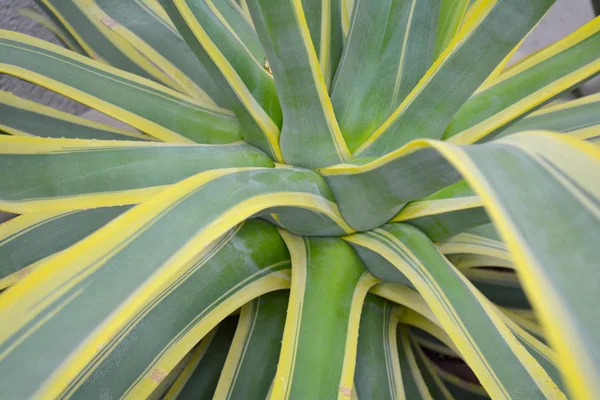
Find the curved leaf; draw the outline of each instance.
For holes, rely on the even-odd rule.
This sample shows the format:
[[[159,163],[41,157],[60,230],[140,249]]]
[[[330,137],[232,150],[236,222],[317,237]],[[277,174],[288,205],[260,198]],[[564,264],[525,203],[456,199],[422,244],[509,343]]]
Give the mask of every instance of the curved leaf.
[[[447,257],[459,270],[463,270],[471,268],[482,267],[499,267],[503,268],[514,269],[514,264],[510,261],[503,259],[476,254],[459,254],[455,255],[447,255]]]
[[[160,384],[150,397],[150,398],[154,398],[160,387],[166,382],[168,385],[167,389],[162,397],[163,400],[173,400],[177,398],[200,363],[206,355],[208,349],[217,332],[218,326],[217,326],[206,335],[179,363]],[[177,374],[171,383],[168,382],[172,374]]]
[[[368,290],[378,281],[366,271],[360,260],[349,245],[336,238],[301,238],[282,231],[282,235],[290,251],[292,262],[292,283],[281,353],[270,399],[280,399],[297,398],[301,399],[351,397],[361,309]]]
[[[495,132],[482,138],[479,142],[485,142],[507,136],[517,132],[535,129],[542,129],[557,132],[572,132],[591,128],[590,131],[595,131],[595,136],[600,135],[600,94],[596,94],[552,106],[545,107],[529,115],[525,118],[503,129],[495,131]]]
[[[178,90],[202,101],[213,101],[221,107],[226,107],[227,103],[217,85],[213,83],[207,71],[198,60],[169,20],[166,20],[145,2],[141,0],[134,0],[125,2],[114,0],[96,0],[87,6],[92,14],[111,30],[136,47],[143,54],[164,71],[177,85]]]
[[[458,177],[448,171],[449,165],[440,159],[442,153],[458,170],[484,202],[487,211],[513,256],[526,292],[540,316],[551,343],[559,350],[561,370],[565,373],[568,387],[578,398],[586,398],[586,393],[594,393],[596,371],[600,369],[595,360],[600,360],[595,354],[600,349],[594,335],[582,332],[593,332],[598,328],[596,310],[586,306],[593,303],[598,282],[594,273],[596,260],[594,243],[599,241],[597,200],[600,196],[593,176],[600,166],[600,150],[595,146],[570,137],[537,132],[512,135],[493,143],[459,148],[453,145],[430,141],[415,142],[379,160],[361,165],[343,165],[322,170],[334,191],[340,191],[342,179],[357,193],[361,193],[366,187],[377,188],[379,208],[383,198],[395,198],[396,204],[402,203],[402,197],[413,190],[425,195],[456,181]],[[398,171],[391,165],[406,167],[420,151],[430,173],[436,174],[437,179],[429,183],[417,168],[402,172],[411,172],[410,185],[402,182],[402,193],[391,194],[391,189],[402,181],[397,179],[388,188],[380,187]],[[354,196],[354,201],[360,204],[363,213],[369,213],[371,207],[366,206],[371,200]],[[578,269],[569,268],[571,254],[578,254]],[[336,193],[346,219],[351,222],[344,204],[344,197]],[[562,235],[564,227],[569,227],[570,235]],[[426,146],[437,148],[440,153],[436,156],[436,152]]]
[[[219,378],[220,373],[226,361],[227,354],[229,350],[233,340],[237,322],[235,317],[229,317],[219,324],[215,329],[214,335],[202,357],[178,394],[178,398],[186,399],[209,400],[213,399]]]
[[[437,21],[439,13],[440,0],[411,1],[397,0],[382,0],[376,1],[358,2],[346,44],[334,82],[331,100],[343,135],[351,152],[356,150],[390,115],[402,102],[433,63]]]
[[[462,355],[491,395],[503,398],[514,396],[524,396],[528,398],[544,398],[557,395],[560,391],[543,369],[539,368],[531,355],[517,343],[513,335],[493,309],[446,259],[437,250],[425,235],[415,228],[401,224],[391,224],[368,233],[358,234],[344,238],[357,250],[372,274],[382,279],[402,282],[407,277],[425,300]],[[371,259],[367,259],[369,252],[373,252],[386,259],[387,263],[373,263]]]
[[[378,156],[392,152],[415,138],[422,137],[437,139],[442,137],[444,131],[456,113],[495,68],[540,19],[554,2],[554,0],[531,0],[526,2],[519,0],[485,0],[475,3],[473,12],[449,45],[410,93],[392,114],[370,137],[364,144],[355,151],[355,155],[368,156]]]
[[[210,105],[201,103],[166,87],[124,71],[104,65],[50,43],[21,34],[7,31],[0,31],[0,71],[46,87],[107,114],[163,141],[213,143],[230,143],[240,139],[239,125],[230,112]]]
[[[53,108],[20,98],[8,92],[0,91],[0,130],[18,136],[34,136],[54,138],[66,138],[112,140],[149,141],[154,140],[151,136],[125,131],[70,114],[59,111]]]
[[[496,78],[485,84],[460,108],[445,131],[443,138],[458,144],[467,144],[474,143],[494,133],[557,96],[600,73],[600,61],[597,56],[600,51],[600,18],[596,18],[570,35],[532,56],[525,61],[512,67]]]
[[[168,186],[199,172],[218,168],[255,166],[264,167],[272,166],[271,160],[262,152],[242,142],[229,145],[185,145],[154,143],[30,138],[5,136],[0,138],[0,193],[0,209],[20,213],[56,210],[71,210],[113,205],[136,204],[163,190]]]
[[[438,243],[438,247],[443,254],[473,254],[492,257],[510,262],[512,261],[512,257],[505,244],[500,241],[487,238],[486,237],[470,233],[462,233],[442,242]]]
[[[118,276],[101,268],[86,276],[73,289],[77,294],[76,301],[65,303],[57,310],[45,308],[41,313],[50,313],[40,326],[16,333],[11,342],[4,342],[0,368],[9,367],[12,359],[37,351],[38,347],[53,343],[51,352],[46,350],[45,363],[32,365],[26,374],[23,370],[10,373],[11,379],[2,380],[1,385],[5,393],[52,393],[57,397],[88,398],[96,393],[106,393],[116,397],[127,396],[138,398],[149,395],[197,342],[225,317],[247,301],[266,292],[289,287],[289,255],[275,228],[262,221],[251,221],[200,250],[188,250],[188,261],[168,273],[169,264],[156,256],[167,245],[173,246],[174,238],[161,245],[155,242],[149,255],[149,246],[135,255],[150,260],[143,264],[123,260]],[[48,267],[29,274],[29,285],[35,278],[36,272],[44,272],[52,278],[41,282],[59,303],[64,301],[59,294],[51,284],[58,278]],[[1,301],[10,301],[10,296],[28,284],[26,278],[3,297]],[[63,380],[41,379],[50,372],[72,378]],[[195,228],[193,223],[186,227],[180,221],[177,233],[183,237],[186,229]],[[105,297],[101,305],[97,304],[89,311],[90,304],[97,303],[98,296]],[[71,249],[95,238],[93,234]],[[67,335],[63,328],[66,323],[71,327]],[[32,318],[30,314],[21,317],[26,320]],[[137,295],[128,298],[133,290]],[[216,282],[214,276],[222,277]]]
[[[312,44],[309,30],[300,0],[284,0],[275,2],[264,0],[249,0],[248,4],[254,25],[257,31],[273,73],[283,113],[283,124],[280,137],[280,143],[283,157],[287,163],[311,168],[328,166],[350,158],[350,153],[343,138],[332,108],[315,50]]]
[[[433,394],[435,399],[460,400],[481,399],[490,399],[484,388],[474,382],[469,385],[465,382],[461,389],[465,386],[471,387],[471,391],[456,390],[448,384],[447,380],[443,380],[442,375],[447,379],[449,374],[443,374],[443,370],[428,358],[418,344],[414,340],[410,340],[412,348],[415,354],[416,363],[423,375],[425,381]],[[476,397],[472,396],[476,393]],[[462,383],[465,381],[459,381]]]
[[[492,269],[482,268],[472,268],[461,272],[491,301],[500,306],[513,309],[526,309],[530,310],[531,306],[525,295],[518,279],[517,274],[513,271],[500,271]]]
[[[357,397],[361,399],[414,399],[429,398],[422,395],[417,384],[419,377],[413,375],[414,371],[409,368],[405,368],[409,363],[406,357],[400,360],[396,335],[398,321],[393,311],[395,306],[387,301],[372,295],[368,295],[363,308],[359,333],[356,367],[354,380]],[[401,347],[401,354],[406,355]]]
[[[220,376],[215,393],[215,398],[224,399],[249,399],[264,400],[267,396],[275,376],[283,335],[289,296],[289,291],[278,291],[263,295],[242,307],[240,314],[240,318],[233,342]]]
[[[402,306],[415,311],[421,315],[425,316],[429,320],[438,324],[437,319],[427,304],[419,293],[411,287],[404,284],[388,282],[383,282],[372,288],[370,292]]]
[[[169,84],[171,80],[158,68],[136,50],[134,46],[116,35],[104,26],[86,11],[86,6],[92,0],[37,0],[38,4],[43,4],[45,10],[51,13],[72,36],[90,57],[112,65],[117,68],[130,72],[138,76]]]
[[[428,197],[407,204],[390,222],[406,222],[417,227],[428,235],[432,241],[439,241],[447,239],[468,229],[489,222],[489,217],[483,207],[483,203],[479,197],[475,195],[464,181],[460,181],[455,184],[441,190]]]
[[[318,234],[333,235],[351,231],[341,218],[327,186],[319,175],[312,171],[297,169],[248,168],[208,171],[179,182],[129,211],[70,248],[52,258],[0,297],[0,320],[12,322],[0,331],[0,387],[11,397],[25,397],[38,393],[53,397],[60,395],[80,380],[88,366],[107,349],[105,345],[115,339],[154,297],[160,288],[184,274],[210,249],[209,245],[243,220],[263,212],[270,214],[275,208],[283,223],[301,234]],[[199,341],[206,324],[202,324],[189,339],[156,361],[158,368],[168,372]],[[12,368],[14,358],[22,359],[22,354],[38,354],[40,345],[48,357],[46,363],[31,363],[27,372]],[[149,377],[130,394],[138,398],[153,391],[157,382]],[[272,290],[281,289],[285,277],[280,274],[264,284]],[[258,284],[249,289],[252,298],[263,293]],[[95,312],[93,318],[85,311],[92,305]],[[107,284],[111,289],[111,296],[105,297]],[[65,318],[71,329],[65,332]],[[211,284],[212,280],[203,279],[204,284]],[[99,305],[98,295],[104,299]],[[229,313],[246,302],[237,305]]]
[[[195,1],[185,0],[169,1],[163,0],[161,3],[196,56],[203,64],[214,81],[228,94],[229,104],[242,124],[242,134],[247,142],[256,146],[269,154],[277,161],[283,161],[278,141],[281,122],[281,112],[272,77],[255,58],[212,0],[203,0]],[[242,16],[234,12],[241,23],[247,23]],[[232,7],[223,3],[221,6]],[[253,30],[250,35],[255,35]]]
[[[18,216],[6,222],[0,224],[0,258],[2,262],[0,266],[0,288],[2,289],[25,277],[35,268],[33,264],[65,249],[87,236],[130,208],[130,206],[118,206],[63,213],[59,212],[42,212]]]

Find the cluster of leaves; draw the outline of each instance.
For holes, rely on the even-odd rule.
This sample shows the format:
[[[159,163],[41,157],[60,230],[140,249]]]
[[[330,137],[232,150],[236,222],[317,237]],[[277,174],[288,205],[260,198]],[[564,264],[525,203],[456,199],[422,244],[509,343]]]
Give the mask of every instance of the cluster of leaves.
[[[598,247],[600,240],[600,94],[566,102],[556,99],[600,72],[600,19],[595,19],[562,40],[513,65],[507,65],[522,41],[554,3],[548,0],[38,0],[43,11],[23,11],[52,30],[70,50],[14,32],[0,31],[0,71],[51,89],[132,126],[134,131],[118,129],[55,110],[0,92],[0,210],[15,215],[0,228],[0,398],[42,398],[391,399],[558,398],[592,399],[600,392],[600,310],[594,305],[600,282]]]

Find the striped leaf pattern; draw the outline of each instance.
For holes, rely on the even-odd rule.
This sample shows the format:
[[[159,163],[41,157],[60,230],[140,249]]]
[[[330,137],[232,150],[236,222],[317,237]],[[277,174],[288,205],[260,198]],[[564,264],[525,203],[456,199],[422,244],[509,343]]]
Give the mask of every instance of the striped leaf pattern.
[[[21,13],[52,30],[67,49],[16,32],[0,30],[0,71],[67,96],[125,124],[125,130],[72,115],[0,90],[0,397],[8,399],[226,399],[230,400],[513,399],[594,399],[600,391],[600,316],[596,304],[600,234],[600,95],[568,101],[560,96],[600,73],[600,19],[594,19],[563,39],[514,64],[512,57],[555,0],[36,0],[40,10],[26,9]]]

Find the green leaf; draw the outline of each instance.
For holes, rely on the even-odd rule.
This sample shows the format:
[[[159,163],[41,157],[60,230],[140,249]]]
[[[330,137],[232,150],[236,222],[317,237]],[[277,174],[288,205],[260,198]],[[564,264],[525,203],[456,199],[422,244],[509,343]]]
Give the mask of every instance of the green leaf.
[[[135,0],[126,2],[115,0],[94,0],[94,4],[89,6],[95,16],[101,20],[106,26],[129,42],[135,45],[137,49],[167,73],[178,85],[178,90],[200,100],[204,100],[208,97],[221,107],[227,107],[227,102],[220,89],[212,80],[204,67],[197,59],[170,21],[166,19],[142,0]]]
[[[107,393],[115,397],[129,395],[136,399],[149,395],[196,343],[224,318],[248,300],[270,291],[289,287],[289,254],[275,228],[263,221],[249,221],[208,246],[204,250],[191,252],[189,261],[174,273],[165,276],[165,245],[173,246],[174,239],[144,247],[135,257],[146,257],[146,262],[141,264],[128,257],[121,262],[118,276],[109,269],[100,269],[87,276],[74,287],[77,294],[76,301],[67,302],[59,296],[58,301],[63,305],[36,330],[24,337],[8,353],[5,346],[0,368],[9,368],[13,359],[38,352],[51,340],[53,344],[52,349],[45,349],[45,363],[32,363],[28,369],[10,372],[2,383],[7,393],[47,392],[49,384],[41,388],[44,374],[73,366],[73,359],[67,358],[78,345],[84,346],[77,353],[81,357],[87,348],[95,353],[93,358],[76,359],[81,367],[73,377],[54,389],[57,394],[85,399],[97,393]],[[194,229],[194,223],[183,224],[179,222],[177,234],[187,239],[186,230]],[[112,333],[102,338],[104,345],[98,347],[95,329]],[[41,267],[39,272],[48,274],[55,279],[49,268]],[[154,285],[148,285],[148,279],[157,279]],[[137,288],[136,297],[126,299]],[[98,295],[105,299],[98,305]],[[43,285],[52,285],[47,279]],[[114,260],[109,266],[117,267]],[[12,292],[20,290],[18,284]],[[220,276],[217,283],[213,276]]]
[[[425,348],[435,351],[437,353],[453,357],[460,357],[460,356],[433,335],[422,329],[412,326],[410,329],[410,335],[411,339],[418,345]]]
[[[389,155],[378,159],[367,158],[355,160],[352,164],[342,164],[319,170],[335,194],[338,203],[346,221],[356,230],[362,231],[374,228],[390,220],[408,203],[434,193],[443,188],[459,181],[461,177],[447,161],[432,148],[440,142],[420,140],[414,141]],[[377,196],[370,195],[377,192]]]
[[[87,236],[130,208],[130,206],[118,206],[63,213],[59,212],[42,212],[18,216],[6,222],[0,224],[0,257],[3,261],[0,265],[0,288],[5,288],[28,274],[35,268],[32,264],[51,256],[67,248]]]
[[[456,357],[462,358],[462,355],[449,336],[442,327],[440,323],[430,309],[426,314],[421,314],[413,309],[401,308],[397,312],[400,323],[410,326],[412,328],[417,328],[429,334],[434,337],[448,349],[453,352]]]
[[[409,309],[397,313],[400,322],[411,326],[411,330],[418,342],[435,351],[457,358],[462,358],[458,349],[442,328],[440,323],[423,298],[417,292],[402,284],[382,283],[370,291],[397,304],[402,305]],[[513,310],[502,309],[502,313],[496,309],[497,314],[507,326],[518,341],[539,364],[563,392],[565,391],[558,367],[558,358],[555,353],[546,346],[541,329],[534,323],[526,321]],[[373,262],[379,262],[373,258],[373,254],[362,254],[363,258],[367,257]],[[406,279],[397,275],[395,279]],[[432,386],[440,386],[439,382]],[[434,384],[437,379],[433,379]]]
[[[414,311],[424,316],[431,321],[438,321],[431,311],[431,310],[422,297],[414,288],[411,282],[407,280],[405,282],[401,283],[384,282],[372,288],[370,292]],[[377,258],[376,255],[371,262],[375,262]],[[372,253],[371,256],[375,256]]]
[[[474,235],[482,237],[490,240],[499,242],[503,242],[503,240],[498,233],[497,229],[493,223],[484,224],[476,227],[471,228],[464,232]]]
[[[535,112],[507,127],[484,137],[480,141],[481,143],[501,138],[517,132],[532,130],[548,130],[556,132],[571,132],[576,135],[577,131],[592,130],[596,131],[592,137],[596,137],[600,134],[598,125],[600,125],[600,94],[596,94],[552,106],[545,107]],[[592,138],[585,138],[589,140]]]
[[[510,261],[487,256],[483,255],[473,254],[458,254],[454,255],[447,255],[447,258],[459,269],[463,270],[471,268],[482,267],[496,267],[514,269],[514,264]]]
[[[164,400],[172,400],[176,399],[206,354],[209,346],[216,334],[218,326],[206,334],[200,341],[177,365],[157,387],[148,398],[160,398]]]
[[[463,21],[468,8],[472,0],[441,0],[439,21],[437,29],[437,33],[435,49],[435,58],[437,59],[449,45],[451,41],[458,32]]]
[[[266,399],[274,379],[281,347],[289,295],[289,291],[278,291],[263,295],[242,307],[237,330],[225,364],[221,371],[218,385],[215,392],[215,397],[222,399],[250,399],[262,400]]]
[[[417,227],[428,235],[432,241],[440,241],[452,237],[469,229],[489,222],[489,217],[485,211],[481,200],[464,181],[460,181],[431,195],[407,204],[390,222],[405,222]]]
[[[155,297],[157,290],[177,280],[194,266],[203,253],[211,249],[211,244],[240,222],[256,215],[277,213],[283,225],[300,234],[338,235],[353,232],[342,220],[328,187],[319,175],[312,171],[292,168],[234,168],[201,173],[175,184],[130,210],[65,251],[53,257],[0,297],[0,319],[13,321],[0,334],[0,383],[11,397],[20,398],[43,392],[46,397],[56,397],[65,391],[106,348],[105,344],[113,341]],[[22,359],[21,354],[37,354],[44,350],[48,361],[44,363],[30,363],[28,373],[13,368],[15,358]],[[197,332],[199,336],[187,347],[164,361],[165,376],[202,336]],[[276,274],[264,284],[271,291],[283,288],[288,276]],[[154,389],[156,382],[151,379],[131,394],[142,398]],[[222,294],[211,278],[202,281]],[[46,347],[49,341],[53,343],[51,354]],[[267,256],[271,253],[261,249],[261,254]],[[241,266],[247,265],[241,260],[236,263]],[[155,333],[143,337],[151,339]],[[251,297],[265,293],[260,291]],[[44,388],[38,387],[44,381]]]
[[[439,0],[416,1],[389,0],[358,2],[343,55],[335,78],[331,100],[342,132],[350,150],[354,151],[367,140],[372,133],[383,123],[402,102],[433,63],[437,20],[439,13]]]
[[[154,139],[150,136],[129,132],[60,111],[16,96],[8,92],[0,91],[0,128],[5,132],[18,136],[34,136],[54,138],[67,138],[113,140],[148,141]]]
[[[514,309],[523,309],[530,310],[531,306],[519,282],[515,273],[507,272],[488,271],[478,268],[474,270],[469,270],[464,272],[465,276],[491,301],[499,306]],[[494,279],[499,275],[505,279]]]
[[[313,45],[317,54],[323,78],[328,89],[336,72],[344,46],[342,27],[342,0],[302,0],[302,4],[305,16],[312,40]]]
[[[522,328],[516,323],[506,316],[502,318],[510,328],[519,342],[535,359],[539,364],[548,374],[553,381],[554,381],[561,391],[566,392],[563,376],[563,372],[560,368],[560,357],[541,340],[544,340]]]
[[[217,85],[228,94],[229,104],[242,125],[242,133],[245,140],[271,155],[277,161],[283,161],[278,141],[281,122],[281,112],[273,78],[263,66],[264,60],[257,60],[249,50],[212,0],[191,1],[187,0],[170,1],[162,0],[161,3],[190,47],[207,70]],[[248,24],[238,10],[228,10],[227,16],[234,14],[238,17],[232,22]],[[221,8],[232,8],[231,4],[221,4]],[[253,30],[250,35],[256,35]]]
[[[551,343],[561,356],[561,369],[565,375],[567,385],[575,397],[585,398],[586,394],[594,393],[595,377],[600,370],[599,359],[600,349],[595,332],[599,329],[597,310],[589,307],[595,297],[596,287],[600,283],[594,273],[597,263],[595,243],[600,241],[598,202],[600,195],[594,174],[600,166],[600,151],[595,146],[562,136],[556,137],[539,136],[535,144],[525,135],[504,138],[497,143],[504,143],[502,154],[495,156],[494,163],[502,163],[503,168],[494,168],[480,151],[471,156],[486,179],[478,178],[478,185],[486,184],[494,205],[491,214],[503,239],[515,256],[515,262],[527,294],[540,317]],[[572,254],[577,254],[577,269],[570,268]],[[562,234],[564,227],[569,227],[569,235]],[[535,190],[531,190],[531,182],[536,182]],[[511,186],[509,192],[505,186],[509,181]],[[550,204],[548,198],[554,199]]]
[[[596,18],[570,35],[512,67],[496,78],[483,85],[458,111],[445,131],[443,137],[459,144],[468,144],[477,142],[503,128],[561,94],[570,90],[600,72],[600,61],[597,56],[600,51],[600,18]]]
[[[373,295],[367,295],[361,316],[355,376],[354,378],[357,397],[361,399],[414,399],[429,398],[421,393],[419,389],[423,390],[424,386],[418,371],[414,369],[414,359],[409,358],[412,354],[406,352],[401,343],[397,343],[396,335],[398,320],[394,313],[394,305],[386,300]]]
[[[416,362],[423,375],[424,379],[431,391],[434,399],[463,400],[488,399],[490,398],[483,387],[476,383],[465,381],[446,372],[433,362],[425,353],[415,340],[411,336],[410,343],[415,355]],[[453,364],[448,367],[460,370],[468,369],[467,365],[461,364]],[[451,378],[452,384],[448,383]]]
[[[5,61],[0,66],[0,72],[15,76],[46,87],[107,114],[159,139],[166,141],[212,143],[230,143],[240,139],[239,125],[230,112],[208,104],[204,104],[144,78],[104,65],[50,43],[21,34],[7,31],[0,31],[0,58]]]
[[[44,27],[53,33],[62,43],[66,47],[80,54],[85,54],[84,50],[79,46],[73,37],[59,20],[52,14],[47,12],[47,8],[43,7],[46,11],[45,13],[39,12],[31,8],[22,8],[18,10],[19,14],[31,19]],[[35,2],[39,5],[42,4],[39,0]]]
[[[345,238],[357,250],[370,272],[380,279],[402,283],[408,278],[425,300],[462,355],[491,395],[500,397],[523,396],[527,398],[545,398],[561,392],[541,368],[537,368],[534,360],[524,348],[517,344],[513,334],[499,317],[494,309],[477,291],[438,251],[425,235],[415,228],[401,224],[390,224],[370,232],[350,236]],[[370,253],[375,253],[383,262],[375,262]]]
[[[435,372],[431,362],[427,358],[421,348],[410,337],[408,328],[405,326],[401,326],[398,341],[405,343],[406,348],[410,348],[412,350],[414,359],[415,359],[416,369],[420,371],[422,378],[430,393],[432,399],[448,399],[453,400],[452,396],[444,384]]]
[[[462,233],[447,240],[437,243],[440,251],[444,254],[474,254],[491,257],[507,261],[512,261],[512,256],[503,242],[499,240],[490,239],[486,237],[471,233]]]
[[[152,79],[158,82],[168,83],[167,78],[162,72],[140,54],[132,45],[117,37],[85,10],[89,0],[37,0],[37,4],[43,4],[45,9],[55,16],[90,57],[109,63],[115,67],[135,74],[141,77]]]
[[[367,292],[377,281],[365,269],[360,260],[349,245],[336,238],[301,238],[282,231],[282,235],[290,251],[292,262],[292,284],[280,358],[270,399],[325,399],[351,396],[361,310]]]
[[[86,51],[80,45],[77,40],[71,33],[67,27],[57,16],[53,11],[46,6],[43,0],[33,0],[36,4],[44,13],[48,18],[64,35],[66,39],[70,42],[73,47],[68,46],[72,50],[78,53],[83,55],[87,55]]]
[[[312,44],[307,23],[300,0],[284,0],[275,2],[263,0],[249,0],[248,4],[253,22],[265,51],[269,64],[272,69],[283,113],[283,125],[281,131],[280,143],[284,160],[289,164],[311,168],[328,166],[350,158],[350,153],[344,141],[332,108],[315,50]]]
[[[135,204],[145,200],[148,196],[159,192],[169,185],[203,171],[228,167],[268,167],[273,165],[270,159],[262,152],[244,143],[236,143],[229,145],[174,145],[159,143],[103,141],[88,141],[73,139],[52,139],[13,137],[0,137],[0,170],[12,172],[0,175],[0,209],[19,213],[60,209],[67,210],[116,205]]]
[[[237,322],[235,317],[230,317],[226,319],[215,328],[215,334],[206,351],[177,397],[184,399],[208,400],[213,399],[219,378],[220,373],[226,360],[227,354],[230,348],[236,329]]]
[[[357,172],[376,174],[361,184],[377,186],[393,175],[389,172],[378,176],[375,171],[383,166],[404,160],[421,151],[437,148],[457,169],[482,200],[501,237],[512,254],[526,293],[540,317],[551,344],[559,351],[560,363],[567,385],[576,397],[585,398],[594,393],[596,371],[600,371],[600,366],[595,360],[600,360],[600,347],[593,333],[599,328],[597,310],[589,307],[594,301],[596,289],[600,284],[594,273],[596,263],[596,243],[600,241],[598,202],[600,195],[594,176],[600,165],[600,151],[596,146],[565,135],[536,132],[512,135],[489,144],[462,147],[430,141],[416,142],[380,160],[358,166],[341,166],[323,170],[334,191],[340,190],[333,178],[347,177],[349,183],[358,176]],[[424,153],[430,172],[446,171],[434,182],[444,187],[457,180],[433,153]],[[434,184],[424,181],[417,171],[410,179],[422,179],[417,187],[435,192]],[[378,200],[387,197],[392,190],[379,187]],[[578,254],[577,269],[570,268],[572,254]],[[402,182],[401,186],[406,193],[413,189]],[[336,193],[344,213],[343,197]],[[354,186],[355,193],[360,193],[362,189]],[[565,229],[569,229],[570,235],[561,234]],[[369,211],[362,203],[362,213]],[[402,181],[394,180],[395,188]]]
[[[471,382],[465,381],[438,368],[435,372],[439,376],[448,392],[452,395],[454,399],[461,400],[481,400],[490,399],[485,390],[479,385]]]
[[[494,69],[533,27],[555,1],[553,0],[535,0],[529,1],[513,0],[491,1],[485,0],[475,4],[476,10],[422,79],[393,113],[354,154],[364,156],[377,156],[389,153],[399,148],[413,139],[423,137],[436,139],[441,137],[445,129],[456,113]]]

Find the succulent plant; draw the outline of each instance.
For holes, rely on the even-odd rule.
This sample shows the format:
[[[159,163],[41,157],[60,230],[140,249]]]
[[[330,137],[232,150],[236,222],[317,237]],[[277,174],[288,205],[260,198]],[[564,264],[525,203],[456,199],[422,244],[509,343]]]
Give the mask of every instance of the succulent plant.
[[[50,27],[69,49],[6,30],[0,33],[0,71],[45,87],[84,104],[134,128],[122,129],[58,111],[4,92],[0,100],[0,209],[13,217],[0,225],[0,392],[2,399],[49,398],[346,399],[594,398],[600,390],[600,309],[595,303],[600,285],[598,246],[600,242],[600,95],[566,101],[562,96],[600,72],[600,19],[596,18],[567,37],[518,62],[509,64],[520,44],[555,1],[542,0],[38,0],[44,13],[30,9],[24,13]]]

